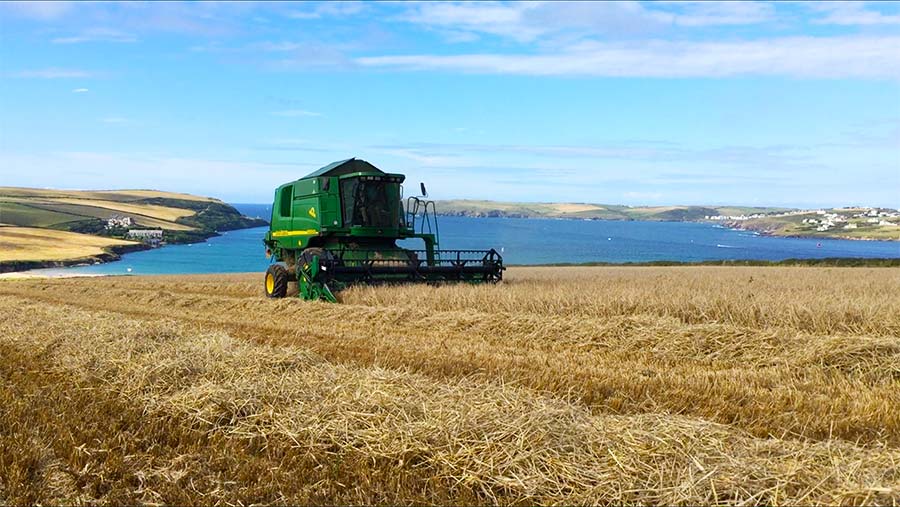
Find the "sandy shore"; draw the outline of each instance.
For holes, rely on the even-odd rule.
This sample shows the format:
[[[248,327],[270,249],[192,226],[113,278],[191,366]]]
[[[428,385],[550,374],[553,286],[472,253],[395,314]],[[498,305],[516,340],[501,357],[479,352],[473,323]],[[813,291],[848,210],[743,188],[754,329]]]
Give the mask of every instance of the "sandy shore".
[[[40,279],[41,278],[69,278],[92,277],[112,276],[113,275],[99,274],[81,274],[58,272],[40,272],[44,270],[31,270],[29,271],[0,273],[0,280]]]

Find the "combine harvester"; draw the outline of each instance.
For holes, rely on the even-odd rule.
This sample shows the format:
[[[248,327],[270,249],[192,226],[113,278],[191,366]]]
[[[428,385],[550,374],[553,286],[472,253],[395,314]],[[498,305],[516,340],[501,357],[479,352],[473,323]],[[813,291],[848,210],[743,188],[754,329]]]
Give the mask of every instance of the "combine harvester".
[[[298,281],[299,296],[306,300],[324,300],[336,302],[334,293],[352,284],[407,283],[433,283],[453,281],[494,283],[502,280],[502,257],[494,250],[440,250],[434,202],[411,196],[403,203],[403,175],[386,173],[366,161],[355,158],[332,163],[296,181],[282,185],[275,192],[270,229],[264,240],[267,255],[273,262],[266,271],[265,288],[267,297],[278,298],[286,296],[288,281]],[[423,239],[425,250],[408,250],[397,245],[396,240]],[[427,197],[425,186],[421,184],[421,197]]]

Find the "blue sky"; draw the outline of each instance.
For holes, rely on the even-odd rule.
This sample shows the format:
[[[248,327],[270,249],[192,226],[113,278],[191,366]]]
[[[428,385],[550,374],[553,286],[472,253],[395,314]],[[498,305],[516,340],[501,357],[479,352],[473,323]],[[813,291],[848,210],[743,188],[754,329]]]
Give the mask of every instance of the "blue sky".
[[[233,202],[268,202],[274,188],[329,162],[355,156],[428,185],[432,197],[643,204],[730,204],[806,206],[872,205],[900,207],[900,3],[637,2],[563,3],[51,3],[0,3],[0,185],[70,188],[154,188],[211,195]]]

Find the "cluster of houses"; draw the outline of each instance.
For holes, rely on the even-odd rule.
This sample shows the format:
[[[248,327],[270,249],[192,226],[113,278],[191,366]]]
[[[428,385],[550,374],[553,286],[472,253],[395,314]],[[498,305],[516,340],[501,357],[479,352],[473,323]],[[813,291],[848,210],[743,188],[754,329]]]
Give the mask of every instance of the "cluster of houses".
[[[858,223],[864,220],[863,224],[870,224],[879,226],[900,227],[900,223],[889,221],[888,218],[896,218],[900,217],[900,211],[871,208],[865,208],[861,209],[853,208],[844,208],[850,213],[846,215],[834,213],[829,213],[819,209],[815,212],[823,218],[815,218],[803,219],[803,223],[816,226],[816,231],[825,231],[842,225],[842,229],[854,229],[858,228]],[[849,221],[855,219],[856,223]]]
[[[809,214],[813,212],[808,210],[795,210],[779,213],[766,214],[764,213],[757,213],[749,215],[719,215],[705,216],[705,219],[717,221],[739,221],[769,217],[784,217]]]
[[[769,214],[736,215],[730,216],[724,215],[706,216],[706,220],[723,221],[742,221],[757,218],[772,218],[815,214],[815,217],[802,219],[802,223],[808,225],[816,227],[816,231],[825,231],[840,227],[844,229],[857,229],[859,222],[881,226],[900,227],[900,222],[888,220],[900,218],[900,211],[878,208],[842,208],[833,213],[822,209],[816,210],[798,210],[786,212]]]
[[[769,215],[757,213],[758,214],[746,215],[708,215],[704,217],[706,220],[725,221],[740,221],[752,219],[757,218],[762,218],[768,216],[775,216],[773,215]]]
[[[159,229],[130,229],[126,236],[128,239],[139,240],[152,246],[158,246],[162,244],[163,236],[163,230]]]
[[[840,224],[845,224],[842,228],[849,229],[853,229],[857,228],[857,225],[853,223],[848,223],[848,219],[844,216],[836,213],[829,213],[822,210],[818,210],[814,213],[822,218],[804,218],[801,223],[816,226],[816,231],[826,231],[830,229],[835,228]]]
[[[133,224],[131,217],[125,216],[114,215],[107,219],[105,227],[108,231],[109,230],[120,228],[127,228],[132,226]]]
[[[131,217],[115,215],[107,219],[105,229],[109,231],[117,229],[127,229],[124,236],[129,239],[141,241],[151,246],[160,246],[163,242],[163,229],[139,229],[131,228],[135,224]]]

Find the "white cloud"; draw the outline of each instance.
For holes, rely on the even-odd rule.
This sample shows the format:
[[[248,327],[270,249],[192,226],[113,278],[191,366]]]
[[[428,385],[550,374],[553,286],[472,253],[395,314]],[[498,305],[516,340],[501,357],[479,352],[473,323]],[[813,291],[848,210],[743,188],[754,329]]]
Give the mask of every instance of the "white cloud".
[[[55,44],[73,44],[89,42],[131,43],[138,41],[137,37],[132,34],[113,29],[99,28],[94,28],[83,31],[79,34],[74,36],[53,38],[51,42]]]
[[[324,115],[321,113],[306,110],[296,109],[291,109],[289,110],[274,111],[269,114],[274,116],[287,117],[321,117]]]
[[[775,19],[775,9],[773,5],[765,2],[735,1],[716,2],[706,1],[696,2],[675,2],[674,5],[680,8],[680,11],[668,13],[673,24],[690,27],[736,25],[746,25],[763,23]],[[656,16],[665,16],[662,11],[655,11]]]
[[[24,70],[11,73],[10,76],[16,78],[54,79],[79,78],[86,78],[95,77],[95,73],[87,71],[75,69],[53,68],[46,68],[42,69],[38,69]]]
[[[34,19],[44,21],[54,20],[59,18],[70,12],[74,2],[60,1],[16,1],[14,2],[4,2],[0,3],[4,10],[20,17]]]
[[[325,17],[349,17],[363,12],[367,7],[365,3],[356,1],[339,1],[337,2],[326,2],[316,4],[312,10],[294,11],[288,13],[287,17],[294,19],[317,19]]]
[[[869,9],[863,2],[825,2],[806,5],[810,8],[825,15],[812,21],[814,24],[836,25],[900,25],[900,15],[896,14],[891,15],[885,14],[873,9]]]
[[[871,37],[846,36],[842,37],[798,37],[728,42],[678,42],[662,40],[610,43],[587,41],[570,46],[554,53],[532,54],[501,54],[495,53],[448,55],[399,55],[362,57],[355,60],[357,64],[365,67],[406,70],[435,70],[473,73],[560,76],[653,77],[724,77],[744,75],[785,76],[803,78],[900,78],[900,37],[892,36]]]
[[[541,4],[534,2],[525,2],[509,4],[503,4],[495,2],[468,2],[460,3],[438,2],[424,2],[413,5],[407,12],[399,16],[400,20],[429,26],[456,29],[457,32],[478,32],[508,37],[522,41],[530,41],[546,31],[543,27],[535,26],[525,21],[525,11],[540,7]]]
[[[471,32],[455,30],[440,30],[443,39],[450,43],[466,43],[478,41],[480,38],[478,34]]]
[[[693,27],[727,25],[745,25],[761,23],[775,19],[775,9],[771,4],[763,2],[648,2],[621,1],[617,2],[460,2],[426,2],[414,4],[396,19],[436,29],[451,42],[470,42],[476,33],[499,36],[521,42],[530,42],[549,37],[577,38],[607,34],[644,33],[673,26]]]
[[[72,90],[72,93],[85,93],[89,92],[89,89],[85,88],[77,88]]]

